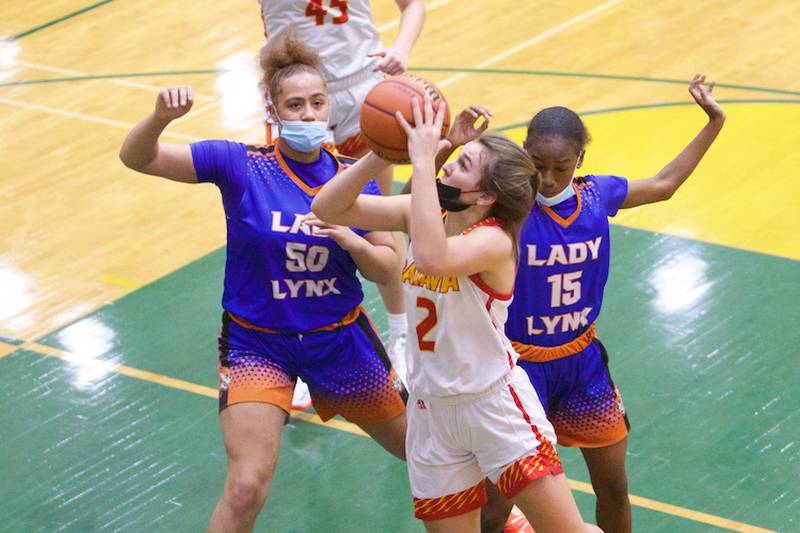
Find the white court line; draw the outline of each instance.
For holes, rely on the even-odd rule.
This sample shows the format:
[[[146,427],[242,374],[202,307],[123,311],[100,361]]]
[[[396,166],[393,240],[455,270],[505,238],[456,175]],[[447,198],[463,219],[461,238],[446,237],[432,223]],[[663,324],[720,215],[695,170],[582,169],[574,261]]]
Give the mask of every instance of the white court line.
[[[426,12],[430,12],[449,3],[452,0],[439,0],[425,5],[426,9]],[[382,33],[386,31],[395,27],[399,27],[400,17],[381,26],[376,28],[378,32]]]
[[[14,61],[18,65],[26,68],[59,74],[67,76],[73,76],[80,77],[93,75],[80,71],[32,63],[24,61]],[[89,81],[99,81],[111,83],[117,85],[146,90],[152,92],[158,92],[165,88],[160,86],[132,81],[124,79],[114,78],[98,78],[95,80],[86,80]],[[214,101],[214,99],[210,97],[200,95],[196,95],[195,100]]]
[[[588,19],[601,12],[617,5],[625,0],[610,0],[596,7],[562,23],[546,31],[512,47],[507,50],[488,59],[478,64],[474,68],[484,68],[501,61],[518,52],[528,47],[541,42],[583,21]],[[471,73],[460,73],[446,79],[436,85],[441,88],[453,84],[469,75]]]
[[[3,97],[0,97],[0,104],[3,104],[40,112],[61,116],[93,123],[116,127],[129,131],[136,125],[131,123],[86,114],[77,112],[68,111],[58,108],[54,108]],[[165,131],[161,135],[183,140],[194,141],[202,140],[194,136],[184,134]]]

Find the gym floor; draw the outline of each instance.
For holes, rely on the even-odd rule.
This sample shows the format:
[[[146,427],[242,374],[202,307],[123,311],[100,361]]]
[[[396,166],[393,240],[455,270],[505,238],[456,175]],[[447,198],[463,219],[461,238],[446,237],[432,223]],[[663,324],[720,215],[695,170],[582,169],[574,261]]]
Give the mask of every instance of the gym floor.
[[[194,110],[168,128],[164,139],[177,143],[218,137],[256,143],[263,139],[256,54],[264,40],[256,0],[199,3],[185,0],[8,1],[0,5],[0,143],[2,198],[0,212],[0,531],[196,531],[204,528],[224,481],[225,461],[216,412],[215,339],[219,326],[225,235],[221,203],[215,187],[181,185],[137,174],[123,167],[116,155],[126,132],[152,109],[159,88],[191,83],[197,95]],[[429,0],[426,26],[411,57],[410,70],[439,84],[454,111],[475,102],[494,110],[493,126],[521,142],[526,121],[542,106],[565,105],[581,113],[593,136],[582,171],[642,178],[655,174],[700,130],[706,118],[685,90],[693,73],[703,71],[718,82],[714,93],[729,113],[725,129],[693,176],[668,203],[621,212],[612,222],[612,270],[598,332],[610,351],[612,372],[632,422],[628,466],[637,531],[800,531],[800,353],[800,239],[800,197],[789,183],[800,162],[798,58],[800,6],[791,1],[706,2]],[[286,429],[273,491],[257,525],[258,531],[423,531],[413,515],[405,468],[344,420],[322,425],[312,412],[298,414]],[[559,449],[583,517],[593,520],[593,496],[579,452]],[[386,43],[396,35],[398,12],[392,0],[375,0],[374,17]],[[382,332],[386,323],[375,289],[369,286],[366,305]],[[399,185],[409,174],[403,167],[395,173]]]

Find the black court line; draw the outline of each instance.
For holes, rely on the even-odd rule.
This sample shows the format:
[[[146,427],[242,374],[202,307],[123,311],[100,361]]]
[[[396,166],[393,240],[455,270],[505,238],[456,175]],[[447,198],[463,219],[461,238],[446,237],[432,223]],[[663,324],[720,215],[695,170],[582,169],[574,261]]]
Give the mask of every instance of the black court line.
[[[35,27],[13,36],[8,40],[17,40],[55,25],[59,23],[78,16],[82,14],[100,7],[113,1],[114,0],[104,0],[85,7],[81,9],[58,18]]]

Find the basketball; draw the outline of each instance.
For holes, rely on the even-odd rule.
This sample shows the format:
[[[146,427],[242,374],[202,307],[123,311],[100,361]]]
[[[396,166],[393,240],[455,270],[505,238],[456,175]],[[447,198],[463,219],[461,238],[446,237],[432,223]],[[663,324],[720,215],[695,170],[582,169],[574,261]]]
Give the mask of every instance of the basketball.
[[[431,95],[434,111],[438,110],[438,106],[446,102],[443,94],[432,82],[420,77],[406,74],[399,76],[392,76],[376,84],[367,95],[361,109],[360,118],[361,134],[373,152],[382,158],[396,164],[406,164],[410,162],[407,146],[407,136],[395,117],[395,112],[400,111],[409,124],[414,125],[412,106],[413,97],[418,97],[421,106],[425,94]],[[442,138],[448,134],[450,123],[450,111],[448,105],[442,128]]]

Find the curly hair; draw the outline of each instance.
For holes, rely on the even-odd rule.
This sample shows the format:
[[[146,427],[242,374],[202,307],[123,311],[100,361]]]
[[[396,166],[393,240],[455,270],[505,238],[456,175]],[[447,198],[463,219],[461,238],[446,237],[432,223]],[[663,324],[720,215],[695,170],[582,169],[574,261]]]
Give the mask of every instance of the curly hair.
[[[276,99],[280,93],[281,85],[284,80],[300,72],[307,72],[315,74],[325,81],[319,69],[320,65],[319,55],[299,38],[294,27],[289,27],[280,39],[263,46],[260,52],[260,65],[263,73],[260,86],[266,97]]]

